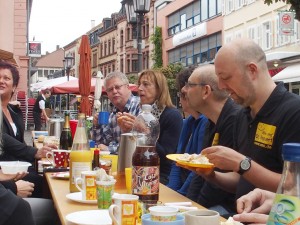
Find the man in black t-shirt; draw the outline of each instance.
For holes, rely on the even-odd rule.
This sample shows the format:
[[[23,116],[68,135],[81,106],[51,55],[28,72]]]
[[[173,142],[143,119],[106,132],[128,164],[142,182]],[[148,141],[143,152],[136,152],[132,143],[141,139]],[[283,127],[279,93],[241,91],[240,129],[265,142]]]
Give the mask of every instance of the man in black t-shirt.
[[[215,69],[214,65],[207,65],[196,68],[189,78],[184,88],[182,88],[182,92],[186,94],[188,103],[189,103],[190,107],[206,116],[209,120],[207,128],[205,132],[203,143],[203,148],[216,145],[223,145],[229,147],[233,147],[233,126],[236,115],[241,108],[230,99],[227,92],[218,88],[218,78],[215,73]],[[205,207],[218,211],[222,215],[234,212],[235,210],[235,201],[234,194],[223,190],[215,185],[206,181],[202,177],[198,176],[193,178],[190,185],[187,193],[187,197],[197,202]]]
[[[40,131],[42,126],[41,120],[41,116],[42,114],[46,121],[49,121],[49,119],[46,113],[45,108],[45,100],[51,96],[51,92],[50,90],[46,90],[42,92],[42,95],[39,95],[37,98],[33,108],[33,116],[34,120],[35,128],[36,131]]]
[[[218,87],[227,90],[235,101],[246,108],[237,115],[237,120],[233,129],[234,135],[234,146],[232,149],[224,146],[214,146],[203,150],[202,152],[217,168],[233,172],[225,173],[214,171],[209,174],[204,174],[199,171],[197,172],[208,180],[216,184],[225,190],[229,190],[236,193],[236,198],[248,193],[256,187],[275,192],[278,186],[280,180],[283,167],[283,161],[281,156],[282,144],[289,142],[300,142],[300,96],[291,93],[287,91],[282,83],[277,85],[274,83],[269,74],[265,54],[261,48],[251,40],[247,39],[237,39],[228,44],[223,46],[217,53],[215,60],[216,73],[219,79]]]

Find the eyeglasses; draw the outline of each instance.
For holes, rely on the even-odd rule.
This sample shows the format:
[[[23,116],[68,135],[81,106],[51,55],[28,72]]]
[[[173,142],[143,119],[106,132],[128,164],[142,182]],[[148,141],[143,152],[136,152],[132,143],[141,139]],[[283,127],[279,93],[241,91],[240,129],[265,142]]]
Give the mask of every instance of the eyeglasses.
[[[113,91],[115,89],[117,91],[119,91],[123,85],[124,86],[128,84],[123,84],[121,85],[116,85],[112,87],[107,89],[106,92],[109,93]]]
[[[187,88],[191,88],[199,85],[200,86],[206,86],[206,85],[210,86],[210,87],[213,92],[213,88],[208,84],[200,82],[202,83],[195,83],[185,82],[185,87]]]
[[[177,97],[180,98],[185,98],[186,97],[185,93],[179,92],[177,92]]]

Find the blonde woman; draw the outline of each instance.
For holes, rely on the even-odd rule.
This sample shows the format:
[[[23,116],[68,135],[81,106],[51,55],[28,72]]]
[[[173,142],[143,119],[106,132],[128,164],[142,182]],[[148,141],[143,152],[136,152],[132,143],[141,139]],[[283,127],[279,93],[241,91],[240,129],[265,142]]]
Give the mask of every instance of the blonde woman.
[[[182,127],[182,117],[180,113],[176,107],[172,103],[168,87],[167,81],[165,77],[161,72],[154,70],[145,70],[140,73],[138,80],[138,92],[140,99],[140,104],[148,104],[152,105],[152,114],[159,120],[160,126],[160,135],[156,145],[156,149],[160,157],[160,182],[164,184],[168,184],[168,179],[170,172],[172,162],[166,158],[167,153],[168,154],[176,153],[176,150],[180,134]],[[126,125],[123,126],[128,128],[122,131],[129,131],[133,124],[132,120],[133,116],[129,114],[125,113],[122,114],[132,118],[128,120]]]

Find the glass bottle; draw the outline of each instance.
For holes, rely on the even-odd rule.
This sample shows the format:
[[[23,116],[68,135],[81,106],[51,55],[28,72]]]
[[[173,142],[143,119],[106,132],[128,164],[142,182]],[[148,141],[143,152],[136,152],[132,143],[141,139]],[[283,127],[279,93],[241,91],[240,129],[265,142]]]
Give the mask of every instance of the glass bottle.
[[[70,127],[70,114],[67,110],[65,113],[65,121],[63,129],[60,136],[60,149],[69,150],[71,150],[73,142]]]
[[[77,192],[79,191],[75,185],[75,182],[76,178],[80,177],[82,171],[88,171],[92,170],[92,155],[89,146],[86,129],[85,118],[85,114],[81,112],[78,116],[78,122],[76,130],[73,141],[73,143],[70,155],[70,181],[69,179],[70,187],[70,192]]]
[[[268,219],[267,225],[286,224],[297,224],[300,222],[297,222],[300,217],[300,154],[300,143],[287,143],[283,144],[282,153],[284,164],[282,176],[275,197]]]
[[[144,104],[146,105],[142,105],[142,113],[137,117],[132,130],[133,135],[136,139],[136,148],[133,154],[132,159],[132,193],[139,196],[140,201],[149,200],[157,201],[159,196],[159,169],[160,161],[158,153],[156,151],[156,143],[159,136],[160,129],[159,122],[153,115],[151,112],[152,106]]]
[[[94,152],[93,163],[92,168],[93,166],[93,170],[96,170],[100,168],[99,161],[99,149],[95,149]]]

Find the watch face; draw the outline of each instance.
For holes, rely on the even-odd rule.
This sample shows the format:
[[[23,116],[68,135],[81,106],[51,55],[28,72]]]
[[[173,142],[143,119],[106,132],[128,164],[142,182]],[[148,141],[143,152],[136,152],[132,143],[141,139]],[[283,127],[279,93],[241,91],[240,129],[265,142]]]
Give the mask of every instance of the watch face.
[[[248,170],[250,167],[250,163],[248,159],[246,159],[242,161],[241,164],[241,169],[246,170]]]

